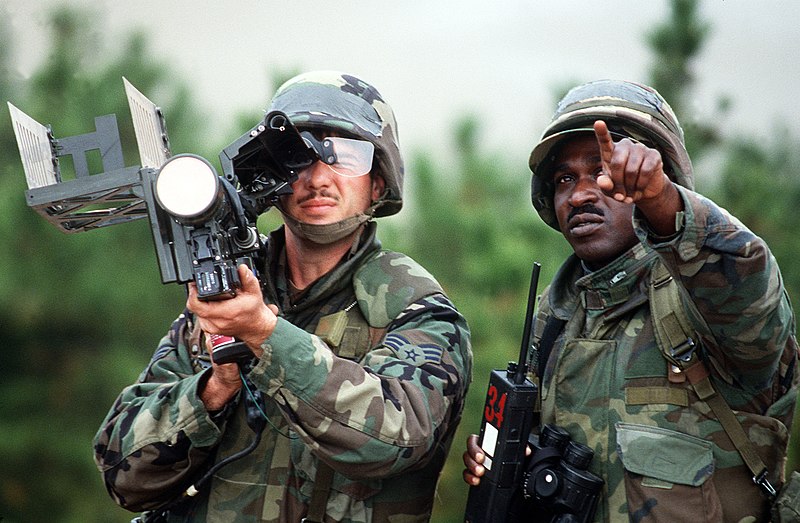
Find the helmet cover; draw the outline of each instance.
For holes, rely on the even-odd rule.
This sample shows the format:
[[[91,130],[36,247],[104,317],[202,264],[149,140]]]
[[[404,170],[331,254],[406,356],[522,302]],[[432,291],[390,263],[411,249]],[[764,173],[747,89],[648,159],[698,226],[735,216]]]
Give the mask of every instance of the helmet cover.
[[[650,87],[629,81],[609,80],[599,80],[578,86],[570,90],[560,101],[550,122],[530,155],[529,166],[533,174],[531,191],[532,203],[544,221],[553,228],[559,229],[553,206],[554,187],[550,178],[550,171],[556,146],[576,133],[594,132],[593,125],[596,120],[603,120],[616,138],[627,137],[655,148],[661,152],[667,174],[674,182],[693,190],[693,174],[691,161],[686,150],[683,131],[672,109],[659,93]]]
[[[385,180],[386,189],[373,216],[388,216],[396,213],[402,208],[402,191],[404,171],[403,161],[399,148],[396,121],[392,110],[373,86],[354,76],[334,71],[315,71],[296,76],[279,87],[267,111],[279,110],[285,113],[293,124],[300,130],[338,131],[349,137],[366,140],[375,145],[374,172]]]

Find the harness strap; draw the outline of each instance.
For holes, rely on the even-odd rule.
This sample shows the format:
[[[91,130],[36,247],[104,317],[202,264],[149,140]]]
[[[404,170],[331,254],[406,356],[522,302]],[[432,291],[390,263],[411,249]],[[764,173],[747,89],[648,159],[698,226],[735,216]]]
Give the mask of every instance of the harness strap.
[[[538,347],[537,374],[541,381],[544,374],[544,370],[555,342],[558,336],[566,324],[566,320],[559,319],[553,316],[548,316]]]
[[[739,421],[726,401],[714,388],[706,364],[698,357],[697,344],[693,338],[696,334],[686,314],[678,286],[665,266],[659,261],[654,266],[652,272],[649,298],[657,342],[665,357],[674,366],[673,370],[684,374],[700,399],[707,403],[742,458],[752,475],[753,482],[760,487],[771,501],[776,497],[777,492],[767,479],[768,469],[758,454]]]
[[[563,329],[567,321],[559,319],[553,316],[549,316],[547,320],[537,347],[536,375],[538,379],[538,386],[541,393],[535,394],[536,398],[534,408],[535,413],[541,413],[542,409],[542,391],[544,374],[546,365],[556,339]]]
[[[334,353],[341,357],[358,361],[369,351],[371,345],[370,336],[370,328],[360,309],[356,306],[357,301],[342,310],[320,318],[314,334],[326,342]],[[333,468],[317,459],[317,469],[307,515],[301,522],[308,523],[322,523],[324,518],[335,472]]]
[[[307,523],[323,523],[328,499],[334,476],[334,469],[323,462],[319,461],[317,471],[315,478],[307,515],[301,522]]]

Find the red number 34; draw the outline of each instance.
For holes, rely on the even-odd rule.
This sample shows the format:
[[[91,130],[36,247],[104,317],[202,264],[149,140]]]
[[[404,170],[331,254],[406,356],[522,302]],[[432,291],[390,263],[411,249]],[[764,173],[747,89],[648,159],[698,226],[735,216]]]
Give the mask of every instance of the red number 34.
[[[504,416],[504,410],[507,394],[503,393],[498,402],[498,391],[495,385],[490,385],[488,389],[486,406],[484,415],[487,422],[494,424],[496,419],[496,427],[500,430]]]

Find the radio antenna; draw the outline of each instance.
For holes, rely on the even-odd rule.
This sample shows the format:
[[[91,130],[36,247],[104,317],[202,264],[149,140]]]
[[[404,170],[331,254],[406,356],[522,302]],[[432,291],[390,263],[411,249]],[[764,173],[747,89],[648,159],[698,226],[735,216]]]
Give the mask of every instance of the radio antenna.
[[[515,384],[523,384],[528,367],[527,362],[528,352],[532,342],[531,338],[532,332],[532,328],[538,282],[541,267],[540,263],[536,262],[533,265],[527,304],[522,340],[518,362],[513,380]]]

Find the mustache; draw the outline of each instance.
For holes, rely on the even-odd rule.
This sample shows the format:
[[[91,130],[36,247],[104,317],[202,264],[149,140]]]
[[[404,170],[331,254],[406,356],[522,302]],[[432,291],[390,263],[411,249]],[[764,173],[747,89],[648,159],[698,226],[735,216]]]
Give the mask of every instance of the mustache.
[[[334,199],[332,200],[340,201],[337,195],[333,194],[326,190],[314,190],[309,193],[297,202],[301,204],[309,200],[320,197]]]
[[[594,214],[604,218],[604,211],[590,203],[576,208],[573,208],[570,212],[568,216],[568,221],[578,214]]]

